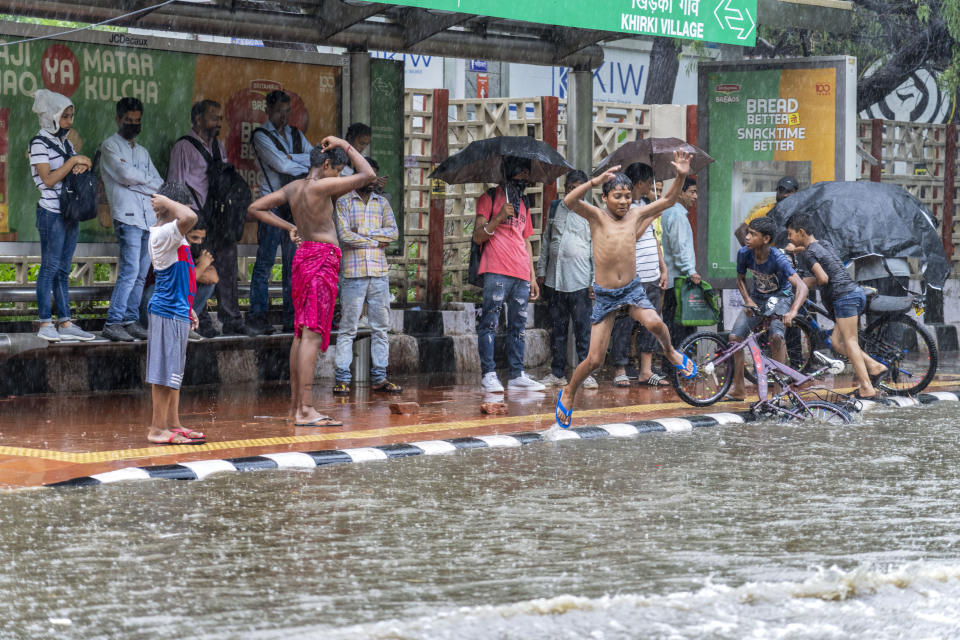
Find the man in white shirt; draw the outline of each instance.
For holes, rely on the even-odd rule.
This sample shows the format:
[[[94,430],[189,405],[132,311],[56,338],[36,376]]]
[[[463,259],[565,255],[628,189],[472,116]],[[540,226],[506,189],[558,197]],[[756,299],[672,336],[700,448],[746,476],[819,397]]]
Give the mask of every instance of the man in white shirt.
[[[150,266],[149,243],[149,229],[157,222],[150,198],[164,182],[154,165],[146,148],[136,143],[135,139],[141,130],[143,106],[139,98],[123,97],[116,106],[118,132],[101,143],[102,170],[101,174],[110,208],[119,248],[118,273],[102,335],[110,340],[127,342],[147,339],[147,330],[138,324],[140,303],[143,292],[145,279]]]

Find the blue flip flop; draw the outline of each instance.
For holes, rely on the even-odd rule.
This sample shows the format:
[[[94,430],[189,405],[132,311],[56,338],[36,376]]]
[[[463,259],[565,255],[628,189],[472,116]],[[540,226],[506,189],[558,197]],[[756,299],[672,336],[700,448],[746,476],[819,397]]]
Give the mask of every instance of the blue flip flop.
[[[698,368],[695,362],[689,359],[687,355],[683,354],[682,364],[674,365],[678,372],[679,376],[685,379],[692,379],[698,375]],[[690,374],[682,373],[687,369],[688,364],[692,364],[692,370]]]
[[[558,395],[556,406],[555,415],[556,424],[565,430],[570,427],[572,423],[572,409],[567,409],[562,403],[562,388]],[[560,415],[557,415],[558,410],[566,419],[566,423],[562,422]]]

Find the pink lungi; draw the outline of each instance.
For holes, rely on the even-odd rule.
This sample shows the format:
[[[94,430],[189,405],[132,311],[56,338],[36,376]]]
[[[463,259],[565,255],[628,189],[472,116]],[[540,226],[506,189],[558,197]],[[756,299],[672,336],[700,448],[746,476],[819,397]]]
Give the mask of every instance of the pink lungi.
[[[292,294],[295,316],[295,336],[300,337],[304,326],[322,337],[321,350],[326,351],[329,345],[331,328],[337,291],[341,250],[337,245],[311,241],[304,241],[297,249],[292,262]]]

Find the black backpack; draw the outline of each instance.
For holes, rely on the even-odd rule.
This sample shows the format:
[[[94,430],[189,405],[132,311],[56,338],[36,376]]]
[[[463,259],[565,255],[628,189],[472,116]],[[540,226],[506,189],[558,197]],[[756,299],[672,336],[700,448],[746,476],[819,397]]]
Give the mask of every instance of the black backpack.
[[[270,180],[266,169],[258,156],[258,162],[271,191],[275,191],[295,180],[303,178],[308,174],[294,175],[279,173],[280,181],[280,185],[273,185]],[[284,147],[280,139],[270,131],[261,127],[257,127],[251,134],[251,139],[259,132],[265,134],[274,144],[277,149],[284,154],[288,153]],[[291,125],[293,142],[292,154],[303,154],[303,137],[300,131]],[[277,207],[276,212],[279,217],[289,222],[293,222],[292,212],[289,203]]]
[[[177,142],[185,140],[191,143],[201,154],[207,163],[208,192],[206,202],[198,213],[208,229],[208,235],[214,244],[232,244],[238,242],[242,236],[248,208],[252,201],[252,194],[249,186],[234,166],[221,158],[218,142],[213,145],[213,157],[194,136],[182,136]],[[196,193],[190,190],[199,208],[199,200]]]
[[[91,169],[78,175],[71,171],[62,179],[59,197],[60,213],[64,222],[71,223],[77,223],[96,218],[98,207],[98,178],[96,173],[100,155],[99,148],[93,160]],[[76,155],[69,141],[64,140],[65,151],[48,139],[38,135],[30,140],[30,145],[38,141],[61,156],[66,160]]]

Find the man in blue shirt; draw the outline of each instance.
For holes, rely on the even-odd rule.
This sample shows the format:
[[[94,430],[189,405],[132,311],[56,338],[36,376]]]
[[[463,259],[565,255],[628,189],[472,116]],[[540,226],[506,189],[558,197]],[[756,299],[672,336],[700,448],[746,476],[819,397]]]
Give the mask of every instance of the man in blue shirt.
[[[685,179],[678,201],[663,213],[660,220],[662,229],[661,244],[664,259],[667,269],[667,288],[663,293],[662,318],[669,328],[672,343],[676,345],[693,332],[693,328],[677,324],[675,318],[677,309],[675,285],[677,278],[688,278],[696,285],[702,280],[696,270],[696,261],[692,228],[687,216],[689,209],[695,206],[697,201],[697,186],[695,178],[689,176]]]
[[[794,269],[788,257],[781,251],[771,245],[777,229],[776,224],[769,217],[761,217],[750,221],[746,232],[745,245],[737,253],[737,285],[743,300],[744,308],[734,325],[729,338],[731,342],[740,342],[769,314],[772,318],[768,332],[772,357],[780,363],[787,363],[786,343],[784,338],[785,326],[790,326],[807,296],[809,290]],[[735,354],[734,378],[730,394],[731,399],[741,400],[745,397],[744,382],[744,357],[742,349]],[[753,276],[752,292],[747,290],[746,276],[748,270]]]
[[[157,222],[150,198],[164,183],[154,165],[146,148],[136,143],[135,139],[141,130],[143,106],[139,98],[123,97],[116,105],[118,132],[101,143],[102,170],[101,175],[110,208],[119,248],[118,273],[102,335],[110,340],[127,342],[147,339],[147,330],[138,323],[140,304],[146,276],[150,265],[149,245],[150,228]]]
[[[261,171],[260,194],[264,195],[277,191],[292,180],[304,177],[309,170],[312,146],[298,129],[288,124],[291,107],[291,97],[283,91],[276,90],[266,95],[266,107],[267,121],[252,133],[252,140]],[[282,279],[283,321],[284,331],[293,332],[294,316],[291,293],[292,260],[296,249],[287,232],[280,228],[258,222],[258,250],[251,278],[250,310],[246,318],[246,325],[255,332],[270,334],[274,332],[273,326],[268,322],[269,298],[268,288],[278,246],[282,255]],[[288,221],[292,220],[288,206],[283,206],[273,212]]]

